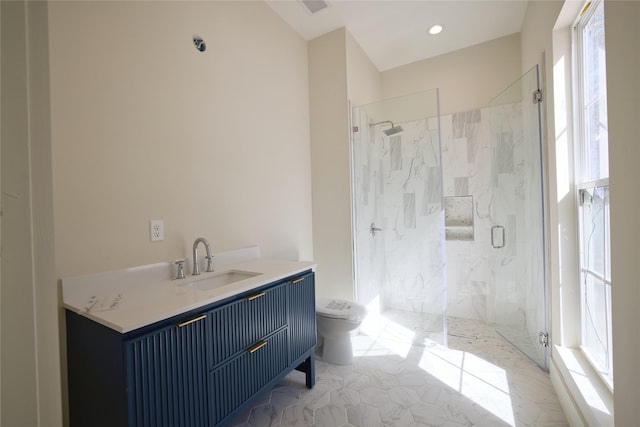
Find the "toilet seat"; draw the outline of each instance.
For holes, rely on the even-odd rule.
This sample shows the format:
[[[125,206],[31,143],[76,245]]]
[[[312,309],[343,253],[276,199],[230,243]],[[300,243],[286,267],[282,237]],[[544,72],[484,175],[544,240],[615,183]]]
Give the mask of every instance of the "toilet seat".
[[[367,312],[366,308],[362,305],[348,300],[329,298],[317,298],[316,303],[316,313],[320,316],[330,318],[347,320],[357,322],[359,322],[363,320]]]

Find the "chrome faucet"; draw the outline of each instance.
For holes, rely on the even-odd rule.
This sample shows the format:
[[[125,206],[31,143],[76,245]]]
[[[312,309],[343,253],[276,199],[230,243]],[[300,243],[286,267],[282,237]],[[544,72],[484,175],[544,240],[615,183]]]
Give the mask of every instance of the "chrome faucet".
[[[204,243],[207,254],[206,258],[207,262],[206,272],[213,272],[213,266],[212,261],[213,257],[210,246],[208,242],[205,238],[200,237],[195,240],[193,247],[193,268],[192,275],[199,275],[200,273],[198,262],[198,246],[200,243]]]

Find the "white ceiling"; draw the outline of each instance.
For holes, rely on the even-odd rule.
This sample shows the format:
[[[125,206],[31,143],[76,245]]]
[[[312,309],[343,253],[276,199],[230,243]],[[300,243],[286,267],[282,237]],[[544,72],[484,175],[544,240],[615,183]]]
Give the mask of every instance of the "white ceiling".
[[[310,40],[344,26],[367,54],[378,70],[382,71],[515,33],[520,32],[527,5],[527,0],[340,0],[326,0],[328,7],[312,15],[298,0],[265,0],[267,4],[304,38]],[[430,36],[427,31],[432,24],[444,25],[444,31],[436,36]]]

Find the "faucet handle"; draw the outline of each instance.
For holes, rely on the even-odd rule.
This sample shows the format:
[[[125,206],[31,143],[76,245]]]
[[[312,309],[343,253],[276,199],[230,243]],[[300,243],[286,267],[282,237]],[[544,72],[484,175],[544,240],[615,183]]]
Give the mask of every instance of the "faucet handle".
[[[205,256],[205,258],[207,261],[206,273],[207,272],[212,272],[214,271],[213,266],[212,259],[213,261],[213,257],[212,255],[210,256]]]
[[[183,279],[186,277],[184,271],[184,264],[185,260],[178,260],[173,263],[177,265],[177,270],[176,279]]]

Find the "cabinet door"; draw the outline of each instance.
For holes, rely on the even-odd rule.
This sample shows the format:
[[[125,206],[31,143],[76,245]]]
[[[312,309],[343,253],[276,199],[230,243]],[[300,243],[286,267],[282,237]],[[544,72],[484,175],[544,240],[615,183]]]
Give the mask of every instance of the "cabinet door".
[[[125,348],[128,371],[127,382],[127,394],[129,413],[129,426],[144,427],[203,427],[208,425],[207,374],[204,342],[205,338],[205,314],[176,325],[162,329],[127,342]]]
[[[290,315],[289,319],[290,343],[290,362],[293,363],[316,345],[316,325],[315,302],[314,277],[312,272],[289,281],[289,310]]]

